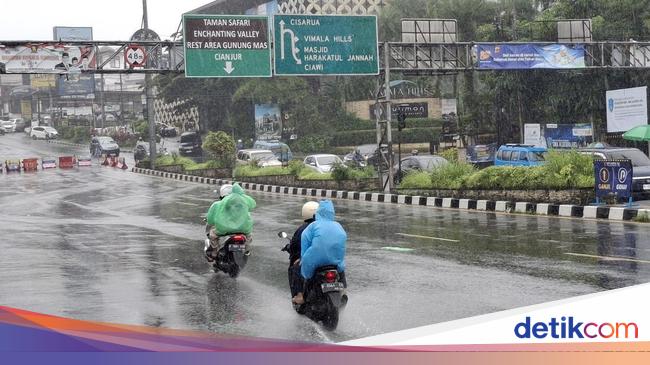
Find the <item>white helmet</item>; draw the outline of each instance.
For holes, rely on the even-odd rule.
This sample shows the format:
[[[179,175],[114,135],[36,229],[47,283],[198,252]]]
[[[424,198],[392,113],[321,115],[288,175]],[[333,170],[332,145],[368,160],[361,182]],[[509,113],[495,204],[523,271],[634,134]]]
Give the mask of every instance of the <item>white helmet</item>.
[[[307,220],[313,218],[319,206],[319,203],[314,201],[310,201],[310,202],[305,203],[302,208],[302,216],[303,220]]]
[[[231,194],[232,193],[233,185],[229,184],[225,184],[220,187],[220,189],[219,194],[221,198],[223,198]]]

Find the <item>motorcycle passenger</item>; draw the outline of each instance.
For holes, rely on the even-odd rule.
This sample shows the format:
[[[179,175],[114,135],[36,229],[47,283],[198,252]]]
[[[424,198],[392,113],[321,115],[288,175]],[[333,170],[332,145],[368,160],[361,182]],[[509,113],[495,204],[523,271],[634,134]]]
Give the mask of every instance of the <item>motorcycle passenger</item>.
[[[288,275],[292,298],[294,298],[298,293],[303,291],[303,279],[300,272],[301,244],[301,237],[303,232],[311,223],[315,221],[315,214],[319,206],[319,202],[310,201],[303,205],[301,213],[303,219],[303,223],[294,233],[288,246],[288,251],[290,256],[289,261]]]
[[[345,275],[345,257],[347,234],[341,225],[335,221],[335,212],[333,203],[329,200],[321,201],[317,210],[315,222],[308,225],[301,235],[301,275],[306,280],[305,287],[308,287],[310,279],[314,276],[316,269],[323,266],[336,265],[339,273],[341,282],[346,286]],[[297,304],[304,304],[304,291],[298,293],[292,301]]]
[[[220,200],[213,203],[208,212],[206,218],[208,225],[212,226],[208,235],[210,242],[210,247],[206,252],[206,256],[209,262],[214,260],[220,248],[219,237],[235,234],[242,234],[246,235],[248,248],[252,240],[251,235],[253,227],[253,221],[250,212],[256,207],[256,203],[254,199],[246,194],[239,184],[235,183],[233,186],[225,185],[220,188]]]

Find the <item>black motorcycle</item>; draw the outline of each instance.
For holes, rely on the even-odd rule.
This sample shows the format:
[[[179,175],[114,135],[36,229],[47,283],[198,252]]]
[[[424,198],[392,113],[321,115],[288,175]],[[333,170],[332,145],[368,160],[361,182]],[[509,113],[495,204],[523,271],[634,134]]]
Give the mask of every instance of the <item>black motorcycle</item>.
[[[245,234],[233,234],[226,236],[220,237],[221,245],[220,249],[218,250],[214,259],[213,266],[215,273],[220,271],[226,273],[232,278],[236,278],[247,263],[250,253],[247,249],[247,239]],[[210,239],[206,237],[204,251],[206,257],[210,257],[212,248],[210,244]],[[211,227],[206,224],[206,233],[209,233]]]
[[[292,303],[296,312],[307,317],[316,322],[322,322],[323,326],[328,330],[335,330],[338,324],[340,311],[345,307],[348,301],[348,297],[346,293],[345,285],[342,280],[341,274],[337,271],[337,266],[325,266],[317,268],[314,277],[306,282],[303,295],[305,300],[304,304],[299,305]],[[284,232],[279,232],[278,237],[288,239],[288,235]],[[288,253],[288,244],[281,250]]]

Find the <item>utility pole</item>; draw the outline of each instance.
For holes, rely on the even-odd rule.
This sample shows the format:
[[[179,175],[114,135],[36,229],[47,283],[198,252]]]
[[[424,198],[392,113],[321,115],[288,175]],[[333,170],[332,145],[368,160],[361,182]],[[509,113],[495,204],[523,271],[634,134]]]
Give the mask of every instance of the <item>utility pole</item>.
[[[155,162],[157,157],[156,150],[156,139],[154,114],[151,91],[152,81],[151,76],[148,72],[145,76],[145,90],[146,98],[147,114],[147,118],[149,126],[149,130],[150,160],[151,165],[150,166],[151,169],[155,169]],[[148,26],[147,1],[143,0],[143,28],[145,29],[145,33],[149,29]]]
[[[391,191],[394,186],[393,161],[392,140],[392,129],[391,125],[392,113],[391,95],[390,82],[390,47],[388,42],[384,42],[384,63],[386,110],[386,130],[388,150],[387,163],[388,161],[388,181],[387,186]]]

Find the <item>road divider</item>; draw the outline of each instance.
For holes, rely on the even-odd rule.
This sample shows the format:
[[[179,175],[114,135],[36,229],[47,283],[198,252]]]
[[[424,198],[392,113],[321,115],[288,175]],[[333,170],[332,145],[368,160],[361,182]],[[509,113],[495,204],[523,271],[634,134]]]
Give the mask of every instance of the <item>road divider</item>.
[[[30,158],[26,159],[23,159],[23,170],[26,172],[37,171],[38,167],[38,159],[36,158]]]
[[[42,168],[45,169],[49,169],[56,168],[57,166],[56,159],[52,158],[46,158],[42,160]]]
[[[5,170],[7,173],[12,172],[20,172],[21,170],[21,161],[19,160],[6,160],[5,163]]]
[[[76,163],[75,158],[74,156],[62,156],[60,157],[59,158],[59,168],[64,169],[69,169],[74,167]]]
[[[243,182],[239,182],[244,189],[255,191],[321,198],[329,198],[401,205],[421,206],[433,209],[447,209],[490,213],[511,214],[518,214],[533,217],[537,216],[592,219],[606,219],[612,221],[631,221],[640,216],[650,220],[650,209],[629,208],[621,207],[606,207],[600,206],[594,209],[589,206],[561,205],[541,203],[536,204],[527,202],[497,201],[414,196],[378,193],[316,189],[269,185]],[[233,180],[216,179],[138,168],[133,168],[132,172],[153,176],[183,181],[215,185],[232,184]]]

